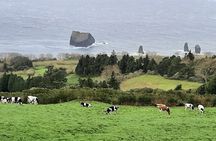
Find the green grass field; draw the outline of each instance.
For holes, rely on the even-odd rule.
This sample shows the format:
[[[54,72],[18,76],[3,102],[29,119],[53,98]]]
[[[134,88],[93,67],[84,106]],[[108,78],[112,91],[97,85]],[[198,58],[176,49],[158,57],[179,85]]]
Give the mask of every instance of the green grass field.
[[[47,70],[48,69],[44,66],[36,66],[38,67],[34,67],[36,77],[37,76],[43,76],[44,74]]]
[[[122,82],[120,88],[125,91],[126,90],[128,90],[138,88],[143,88],[147,87],[152,88],[157,88],[165,90],[174,89],[177,85],[182,84],[182,88],[185,89],[194,89],[198,88],[201,84],[202,83],[191,82],[179,80],[172,80],[166,79],[161,76],[157,75],[143,75],[129,79],[126,80]]]
[[[3,141],[61,141],[65,140],[72,141],[96,141],[100,140],[105,141],[117,141],[121,140],[128,141],[142,141],[146,140],[153,141],[180,141],[189,140],[210,141],[216,140],[216,122],[215,118],[216,112],[216,108],[206,108],[206,113],[202,115],[197,112],[199,111],[185,111],[183,107],[171,108],[171,116],[169,116],[164,112],[159,112],[157,108],[153,107],[142,107],[120,106],[119,112],[107,115],[103,112],[109,105],[104,103],[92,102],[93,107],[87,108],[80,107],[79,102],[69,102],[67,103],[52,105],[23,105],[23,106],[7,104],[1,104],[0,107],[1,114],[0,115],[0,140]]]
[[[26,79],[28,78],[28,74],[34,74],[34,76],[43,76],[45,72],[47,69],[45,66],[38,66],[27,70],[17,71],[13,72],[13,73],[18,75],[19,76],[24,77],[22,78]]]
[[[77,59],[73,59],[71,60],[57,60],[45,61],[41,61],[33,62],[33,66],[36,67],[44,66],[44,67],[52,65],[56,68],[65,68],[68,74],[69,73],[74,72],[77,64],[78,62],[78,60]]]

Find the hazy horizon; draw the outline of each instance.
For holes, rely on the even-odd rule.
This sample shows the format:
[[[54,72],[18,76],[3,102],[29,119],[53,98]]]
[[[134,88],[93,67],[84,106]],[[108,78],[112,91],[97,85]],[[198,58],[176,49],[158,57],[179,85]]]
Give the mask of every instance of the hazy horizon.
[[[178,50],[182,50],[185,42],[188,42],[192,50],[196,44],[200,44],[203,51],[207,51],[216,52],[216,2],[213,0],[153,0],[139,0],[135,1],[129,0],[102,0],[90,0],[92,1],[82,0],[77,1],[69,0],[39,0],[35,1],[31,0],[24,0],[20,1],[10,0],[1,0],[0,3],[0,52],[13,52],[34,54],[49,53],[55,54],[62,53],[79,53],[83,54],[109,53],[113,50],[120,52],[124,51],[132,53],[137,52],[140,45],[142,45],[145,51],[157,52],[161,54],[172,54]],[[92,33],[96,40],[96,45],[87,49],[74,48],[69,46],[70,35],[73,30],[88,32]],[[104,42],[107,43],[106,45],[100,44]]]

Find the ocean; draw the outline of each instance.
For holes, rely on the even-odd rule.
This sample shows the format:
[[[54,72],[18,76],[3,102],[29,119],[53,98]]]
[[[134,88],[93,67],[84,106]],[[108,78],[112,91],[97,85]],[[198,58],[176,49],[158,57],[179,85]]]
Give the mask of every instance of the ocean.
[[[146,52],[156,52],[165,55],[170,55],[179,50],[183,50],[184,43],[188,41],[190,49],[194,50],[194,46],[198,43],[201,47],[203,52],[216,52],[216,1],[212,0],[0,0],[0,53],[17,52],[17,53],[38,55],[44,53],[50,53],[56,55],[60,53],[96,54],[101,53],[110,53],[114,50],[118,52],[136,53],[141,44]],[[77,31],[90,32],[96,40],[95,44],[88,48],[78,48],[70,46],[69,42],[72,31]]]

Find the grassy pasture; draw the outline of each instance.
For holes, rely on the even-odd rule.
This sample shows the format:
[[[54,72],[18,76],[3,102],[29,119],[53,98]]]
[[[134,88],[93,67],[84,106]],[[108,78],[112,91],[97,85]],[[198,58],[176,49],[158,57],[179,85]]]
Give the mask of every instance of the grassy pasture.
[[[69,73],[74,72],[77,64],[78,60],[74,60],[76,59],[72,60],[57,60],[45,61],[41,61],[33,62],[33,68],[32,68],[25,70],[12,72],[18,75],[19,76],[24,77],[22,78],[26,79],[28,78],[28,74],[34,74],[34,76],[43,76],[43,75],[47,69],[46,67],[52,65],[56,68],[65,68],[68,74]],[[70,80],[69,84],[70,83],[73,81],[79,80],[75,78],[75,80],[71,80]],[[74,77],[72,78],[74,79]],[[70,76],[69,77],[70,79]]]
[[[34,76],[43,76],[43,75],[47,69],[45,66],[38,66],[27,70],[17,71],[13,72],[13,73],[18,75],[19,76],[24,77],[22,78],[26,79],[28,78],[28,74],[34,74]]]
[[[0,107],[1,114],[0,115],[0,136],[2,141],[45,141],[70,140],[83,141],[87,140],[92,141],[100,140],[107,141],[120,141],[118,140],[130,141],[134,140],[139,141],[147,140],[162,141],[171,141],[194,140],[205,141],[216,140],[215,131],[216,133],[216,121],[215,123],[216,108],[207,108],[205,114],[199,114],[198,111],[185,111],[183,107],[175,107],[171,108],[171,114],[170,118],[165,112],[160,112],[154,107],[143,107],[121,106],[118,112],[107,115],[103,112],[109,105],[104,103],[92,102],[93,107],[87,108],[80,107],[79,102],[74,101],[66,103],[51,105],[23,105],[23,106],[7,104],[8,105],[1,104]]]
[[[133,77],[135,78],[128,79],[122,82],[120,86],[121,88],[121,90],[128,90],[138,88],[143,88],[147,87],[152,88],[157,88],[165,90],[174,89],[177,85],[182,84],[182,88],[186,90],[187,89],[194,89],[198,88],[201,84],[201,83],[192,82],[179,80],[174,80],[166,79],[161,76],[157,75],[140,75],[142,76]]]
[[[74,59],[72,60],[57,60],[45,61],[41,61],[33,62],[33,66],[36,67],[40,66],[44,66],[44,67],[52,65],[56,68],[65,68],[67,72],[67,73],[74,72],[77,64],[78,62],[78,60]]]

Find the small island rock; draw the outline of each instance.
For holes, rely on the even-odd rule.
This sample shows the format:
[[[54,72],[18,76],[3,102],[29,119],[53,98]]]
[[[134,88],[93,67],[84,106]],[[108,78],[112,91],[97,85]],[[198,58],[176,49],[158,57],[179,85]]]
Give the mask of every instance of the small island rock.
[[[144,46],[140,46],[138,50],[138,53],[143,54],[144,54],[143,47]]]
[[[77,47],[86,47],[91,46],[94,42],[95,44],[95,40],[94,38],[90,33],[86,33],[77,31],[73,31],[70,39],[70,45]]]

